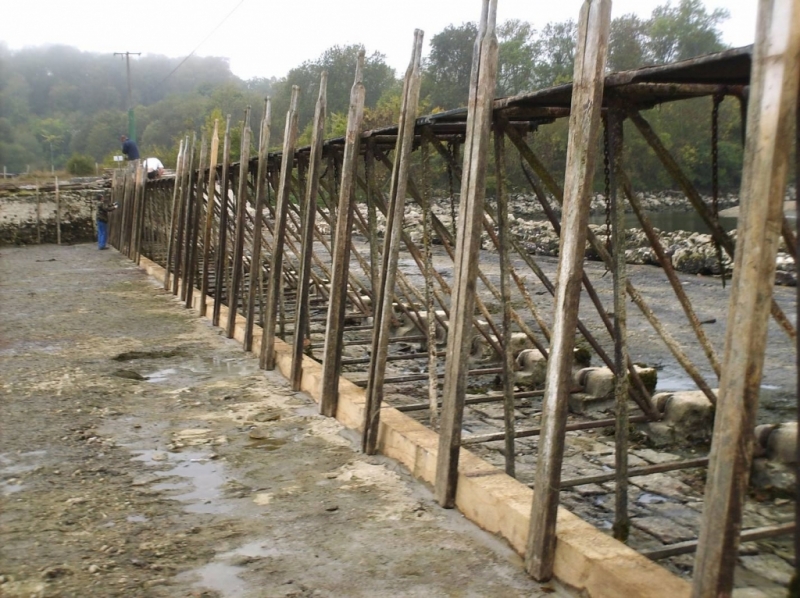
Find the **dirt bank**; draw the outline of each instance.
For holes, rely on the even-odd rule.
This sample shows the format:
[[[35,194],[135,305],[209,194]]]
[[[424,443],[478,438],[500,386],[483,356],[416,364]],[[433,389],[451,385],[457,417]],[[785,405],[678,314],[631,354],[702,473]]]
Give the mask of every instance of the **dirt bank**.
[[[0,329],[0,422],[0,596],[513,596],[568,595],[558,587],[534,584],[522,571],[520,561],[504,544],[466,523],[458,513],[437,508],[428,491],[382,458],[367,458],[355,452],[353,438],[333,420],[320,418],[308,396],[290,391],[282,378],[260,372],[254,359],[181,307],[115,251],[99,252],[91,245],[41,246],[0,251],[0,299],[5,313]]]

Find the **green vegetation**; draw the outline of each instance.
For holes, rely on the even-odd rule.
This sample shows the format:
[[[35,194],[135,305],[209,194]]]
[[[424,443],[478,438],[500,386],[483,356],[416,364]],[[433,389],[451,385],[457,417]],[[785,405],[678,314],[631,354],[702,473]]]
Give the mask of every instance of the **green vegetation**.
[[[33,169],[94,170],[94,163],[113,167],[113,156],[120,153],[119,135],[127,129],[126,103],[127,91],[124,65],[114,56],[88,53],[64,46],[29,48],[12,52],[0,44],[0,163],[13,173]],[[241,80],[231,73],[226,59],[192,57],[177,69],[180,59],[146,55],[133,64],[133,88],[138,141],[142,155],[156,155],[169,167],[173,167],[180,138],[203,131],[209,136],[216,118],[223,133],[226,113],[233,117],[232,157],[238,160],[241,118],[246,105],[252,106],[251,127],[256,131],[266,94],[273,98],[273,146],[279,146],[292,85],[300,86],[300,144],[308,143],[320,72],[329,71],[327,137],[343,134],[358,45],[332,47],[316,60],[304,62],[281,78]],[[648,20],[629,14],[613,19],[608,70],[622,70],[683,59],[723,49],[718,25],[728,16],[724,10],[707,11],[700,0],[682,0],[657,7]],[[574,21],[540,24],[511,20],[499,25],[500,60],[497,95],[506,96],[568,82],[572,75],[576,28]],[[431,49],[424,65],[421,112],[436,112],[462,106],[466,102],[476,24],[451,25],[430,37]],[[710,189],[710,98],[665,105],[645,114],[700,189]],[[366,129],[396,124],[402,86],[382,54],[375,52],[367,56],[364,79],[367,92]],[[721,106],[719,159],[722,190],[737,191],[741,167],[741,136],[739,105],[729,98]],[[653,190],[674,186],[638,134],[626,126],[627,163],[636,189]],[[567,121],[563,119],[531,135],[537,154],[558,175],[562,172],[566,151]],[[525,185],[517,164],[508,164],[511,182]]]

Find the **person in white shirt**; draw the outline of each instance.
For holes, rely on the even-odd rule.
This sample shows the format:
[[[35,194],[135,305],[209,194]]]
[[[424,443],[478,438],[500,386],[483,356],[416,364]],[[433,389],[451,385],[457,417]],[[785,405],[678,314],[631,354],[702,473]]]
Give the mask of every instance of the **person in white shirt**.
[[[147,174],[147,178],[151,180],[159,178],[163,175],[164,168],[162,162],[158,158],[154,157],[146,158],[143,163],[146,169]]]

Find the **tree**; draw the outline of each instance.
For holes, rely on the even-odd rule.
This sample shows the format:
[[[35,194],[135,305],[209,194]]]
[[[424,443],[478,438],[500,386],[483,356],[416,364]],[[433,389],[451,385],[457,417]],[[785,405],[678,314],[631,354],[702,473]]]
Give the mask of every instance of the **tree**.
[[[476,23],[468,22],[457,27],[450,25],[430,39],[431,52],[425,61],[421,95],[429,98],[431,105],[445,110],[467,105],[474,44],[478,33]]]
[[[634,69],[643,66],[647,60],[647,51],[648,35],[647,31],[648,23],[633,14],[629,14],[613,19],[611,24],[608,54],[608,70],[614,72]]]
[[[536,32],[530,23],[518,20],[509,20],[500,25],[498,29],[499,55],[496,94],[500,96],[509,96],[532,89],[534,82],[534,66],[539,58],[540,44],[536,37]]]
[[[539,41],[540,47],[540,59],[534,70],[537,87],[544,87],[562,84],[570,82],[572,78],[577,31],[577,24],[572,20],[562,22],[548,23],[542,30]]]
[[[648,24],[648,57],[653,63],[658,64],[688,59],[697,56],[722,50],[724,46],[721,40],[721,31],[716,27],[730,16],[726,9],[716,9],[709,14],[700,0],[681,0],[674,8],[670,2],[654,9]]]

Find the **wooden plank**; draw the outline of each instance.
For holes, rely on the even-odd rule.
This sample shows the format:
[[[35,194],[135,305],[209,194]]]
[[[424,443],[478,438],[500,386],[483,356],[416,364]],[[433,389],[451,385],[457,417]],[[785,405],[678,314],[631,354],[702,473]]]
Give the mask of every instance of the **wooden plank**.
[[[568,395],[571,387],[574,342],[583,274],[583,261],[587,236],[590,194],[594,175],[595,151],[599,131],[604,75],[610,24],[611,0],[585,0],[581,10],[578,32],[578,46],[576,50],[564,192],[563,218],[550,355],[547,364],[541,434],[535,480],[536,490],[533,499],[526,556],[526,569],[537,580],[543,581],[552,578],[556,541],[555,527],[559,500],[559,488],[564,447]]]
[[[363,83],[365,52],[361,50],[358,56],[355,72],[355,80],[351,90],[339,193],[338,216],[335,228],[335,242],[333,247],[330,300],[326,321],[326,333],[322,369],[322,384],[320,402],[320,414],[335,417],[338,400],[338,390],[346,295],[347,295],[352,226],[353,222],[353,206],[355,195],[357,163],[366,92]],[[335,202],[331,199],[331,208]]]
[[[235,325],[238,308],[242,272],[243,252],[248,191],[247,181],[250,145],[250,117],[251,107],[247,106],[242,124],[240,163],[235,212],[235,225],[233,245],[233,260],[231,272],[231,282],[227,292],[228,304],[228,317],[226,325],[226,338],[233,338],[235,330]]]
[[[246,306],[245,310],[246,322],[243,346],[245,351],[250,351],[252,347],[255,318],[255,304],[256,294],[261,288],[262,273],[261,262],[262,222],[262,213],[266,206],[266,188],[268,184],[266,178],[268,163],[268,153],[271,131],[271,99],[267,97],[264,104],[264,111],[260,128],[258,162],[255,195],[255,207],[253,221],[253,239],[249,277],[249,286]]]
[[[783,213],[782,209],[791,147],[791,131],[797,105],[800,52],[800,0],[760,0],[752,67],[737,243],[731,287],[718,403],[716,411],[702,521],[693,580],[693,597],[729,596],[732,592],[744,503],[748,484],[759,394],[764,360],[780,230]]]
[[[272,251],[265,309],[266,313],[262,328],[263,332],[260,350],[260,364],[263,369],[273,370],[275,366],[274,342],[277,319],[279,311],[280,290],[283,284],[283,265],[284,247],[286,240],[286,227],[291,180],[298,129],[298,108],[299,87],[293,85],[289,109],[287,113],[284,134],[284,142],[281,157],[281,167],[276,204],[273,234]]]
[[[229,113],[226,117],[226,125],[223,149],[220,189],[220,214],[215,272],[216,278],[214,296],[214,304],[212,314],[212,326],[219,326],[223,287],[228,275],[228,254],[227,249],[228,215],[230,176],[229,172],[230,166],[230,148],[231,132],[230,128],[231,116]]]
[[[183,155],[187,148],[188,144],[188,135],[185,140],[181,139],[179,146],[176,162],[176,171],[173,183],[173,191],[171,217],[169,225],[169,231],[167,237],[167,244],[165,264],[164,290],[170,290],[170,277],[172,273],[172,266],[171,261],[173,250],[174,252],[176,222],[179,205],[178,195],[182,173],[183,159]]]
[[[203,261],[199,305],[200,316],[205,316],[207,311],[207,301],[209,282],[213,221],[216,201],[216,172],[219,150],[218,119],[215,119],[211,142],[209,162],[209,175],[207,191],[206,216],[203,239]],[[215,273],[219,277],[219,270]],[[223,203],[221,209],[225,209]]]
[[[421,83],[421,59],[423,35],[422,30],[415,30],[411,61],[405,75],[402,101],[387,210],[385,239],[381,263],[380,281],[374,307],[374,324],[365,408],[362,447],[365,453],[374,454],[377,449],[377,440],[386,364],[390,326],[393,311],[394,295],[406,198],[411,157],[413,150],[414,133]],[[333,409],[328,415],[336,414]]]
[[[320,85],[312,128],[311,145],[302,218],[300,268],[296,304],[296,320],[292,351],[292,362],[289,380],[293,390],[301,390],[304,346],[307,332],[310,328],[309,317],[309,299],[313,248],[318,196],[321,172],[325,121],[327,113],[327,71],[323,71],[320,78]]]
[[[474,48],[468,107],[468,113],[462,172],[461,196],[457,226],[455,263],[447,346],[448,354],[445,367],[445,381],[442,399],[443,405],[440,428],[435,489],[436,500],[444,507],[453,508],[455,500],[461,433],[475,302],[479,244],[483,223],[486,169],[489,150],[492,104],[497,76],[498,44],[495,29],[497,0],[484,0],[478,34]]]
[[[198,171],[196,180],[195,197],[193,204],[193,212],[190,224],[190,234],[187,238],[188,269],[184,276],[186,290],[185,307],[190,309],[193,305],[193,295],[197,271],[197,259],[199,251],[199,228],[204,200],[203,199],[205,184],[206,163],[208,152],[208,143],[204,132],[202,136]]]

